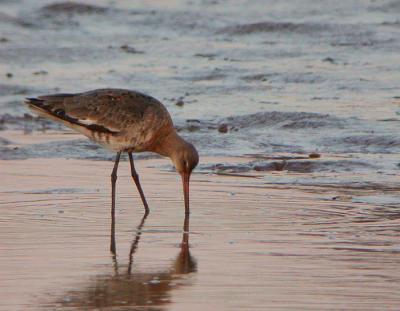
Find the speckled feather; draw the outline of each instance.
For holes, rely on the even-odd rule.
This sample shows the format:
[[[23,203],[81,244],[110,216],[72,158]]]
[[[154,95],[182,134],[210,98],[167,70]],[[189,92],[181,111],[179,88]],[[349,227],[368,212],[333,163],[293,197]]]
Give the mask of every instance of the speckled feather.
[[[174,130],[172,120],[167,110],[159,101],[152,97],[135,91],[119,89],[99,89],[77,94],[58,94],[41,96],[36,99],[28,99],[28,105],[35,110],[41,110],[42,115],[49,117],[79,131],[90,138],[110,149],[116,151],[151,151],[160,139]]]

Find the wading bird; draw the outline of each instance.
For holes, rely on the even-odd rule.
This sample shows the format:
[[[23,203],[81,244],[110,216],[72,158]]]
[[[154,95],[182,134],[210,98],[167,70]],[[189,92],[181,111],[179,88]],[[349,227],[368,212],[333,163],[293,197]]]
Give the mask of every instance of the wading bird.
[[[111,175],[112,191],[112,227],[114,227],[115,211],[115,192],[118,164],[122,152],[128,152],[131,168],[131,174],[139,193],[145,209],[146,214],[150,211],[140,183],[138,174],[135,169],[132,152],[151,151],[170,158],[182,179],[185,205],[185,214],[189,215],[189,181],[192,170],[197,166],[199,158],[194,146],[179,136],[176,131],[169,113],[162,103],[150,96],[135,91],[120,89],[98,89],[92,91],[74,94],[56,94],[40,96],[36,98],[28,98],[25,103],[35,112],[41,116],[57,121],[83,134],[96,142],[117,153],[113,170]]]

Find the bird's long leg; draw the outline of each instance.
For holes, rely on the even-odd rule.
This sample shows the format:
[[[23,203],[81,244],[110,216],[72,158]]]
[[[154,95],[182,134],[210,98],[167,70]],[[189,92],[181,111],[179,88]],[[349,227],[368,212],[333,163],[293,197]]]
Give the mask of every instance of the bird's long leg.
[[[116,156],[116,157],[113,170],[111,175],[112,191],[112,196],[111,217],[111,236],[110,251],[114,254],[116,253],[115,238],[115,195],[117,175],[117,171],[120,158],[122,152],[118,152]]]
[[[139,193],[145,209],[146,214],[149,213],[149,208],[145,197],[139,180],[139,176],[136,171],[135,169],[133,157],[131,152],[128,152],[130,162],[131,170],[131,174],[133,179],[135,183]]]

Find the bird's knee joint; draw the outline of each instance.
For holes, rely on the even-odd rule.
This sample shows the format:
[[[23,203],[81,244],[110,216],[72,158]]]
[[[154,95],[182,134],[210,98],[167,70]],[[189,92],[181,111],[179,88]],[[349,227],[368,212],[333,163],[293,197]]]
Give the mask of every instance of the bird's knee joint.
[[[111,174],[111,181],[114,182],[117,180],[117,174]]]

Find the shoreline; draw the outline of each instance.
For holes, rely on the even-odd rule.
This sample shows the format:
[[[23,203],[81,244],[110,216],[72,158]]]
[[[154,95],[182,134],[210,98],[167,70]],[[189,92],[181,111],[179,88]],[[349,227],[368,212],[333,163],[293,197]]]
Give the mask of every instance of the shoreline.
[[[342,199],[350,201],[353,196],[360,202],[381,204],[389,206],[396,206],[399,198],[396,193],[400,190],[400,184],[397,180],[395,172],[389,175],[381,175],[378,169],[371,178],[371,170],[363,170],[363,163],[357,170],[358,163],[354,161],[355,154],[317,154],[289,153],[275,153],[271,154],[217,155],[200,155],[200,162],[194,174],[206,174],[242,178],[251,178],[257,181],[261,186],[280,188],[289,188],[323,194],[327,193],[326,199]],[[115,154],[92,142],[82,135],[68,129],[64,131],[48,130],[43,132],[35,131],[27,134],[20,130],[12,130],[0,131],[0,138],[5,142],[1,151],[6,155],[1,161],[15,161],[41,159],[59,159],[59,161],[82,160],[113,163]],[[171,161],[154,153],[145,152],[141,153],[134,153],[135,161],[152,160],[161,172],[170,172],[174,171]],[[392,162],[396,162],[396,155],[386,157]],[[122,161],[128,160],[126,154],[122,154]],[[15,151],[18,156],[14,158]]]

